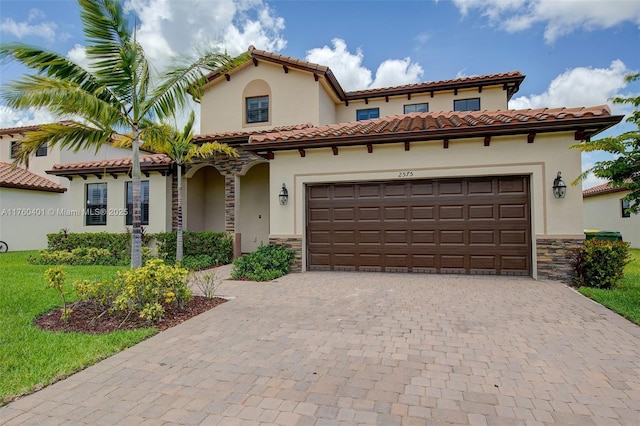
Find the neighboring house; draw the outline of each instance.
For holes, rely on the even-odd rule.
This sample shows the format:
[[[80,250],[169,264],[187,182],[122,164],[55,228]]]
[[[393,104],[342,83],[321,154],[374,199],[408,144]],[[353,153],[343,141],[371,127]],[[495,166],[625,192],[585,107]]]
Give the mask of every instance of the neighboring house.
[[[21,168],[12,168],[10,163],[0,162],[0,239],[8,244],[11,251],[28,250],[47,247],[46,233],[53,233],[65,227],[67,223],[62,211],[66,208],[64,194],[68,189],[48,179]]]
[[[85,197],[84,188],[70,192],[71,180],[46,173],[57,164],[120,157],[130,155],[130,150],[114,147],[108,144],[96,149],[75,152],[55,147],[44,146],[30,157],[28,166],[11,167],[20,143],[27,132],[38,130],[39,125],[13,128],[0,129],[0,239],[7,242],[11,250],[28,250],[46,248],[47,244],[46,233],[54,233],[71,226],[71,222],[85,216],[86,210],[73,201],[73,197]],[[117,230],[124,231],[124,225]]]
[[[576,141],[585,140],[622,120],[605,106],[508,111],[508,102],[525,78],[520,71],[345,93],[330,68],[249,47],[249,61],[223,74],[211,74],[201,105],[201,133],[195,141],[219,141],[238,148],[240,157],[232,159],[220,157],[188,166],[184,181],[184,229],[232,232],[243,252],[254,250],[261,243],[283,243],[297,252],[296,270],[412,271],[417,272],[523,275],[538,278],[566,279],[571,272],[567,256],[584,240],[581,192],[569,188],[564,199],[555,199],[551,188],[559,170],[567,177],[581,173],[580,151],[568,147]],[[125,207],[123,184],[129,165],[107,162],[56,165],[49,173],[70,178],[73,208],[84,208],[89,185],[100,183],[108,190],[107,208],[119,209]],[[150,218],[148,227],[155,229],[175,227],[175,178],[167,162],[149,160],[150,203],[162,213]],[[107,217],[98,225],[85,226],[76,220],[70,227],[73,232],[121,229],[121,219]]]
[[[584,204],[583,211],[584,223],[585,229],[589,229],[607,231],[617,231],[621,233],[623,240],[630,243],[631,247],[636,248],[640,248],[640,214],[627,212],[625,211],[629,206],[629,202],[622,199],[630,192],[623,188],[614,188],[605,183],[585,190],[583,192],[583,200]]]

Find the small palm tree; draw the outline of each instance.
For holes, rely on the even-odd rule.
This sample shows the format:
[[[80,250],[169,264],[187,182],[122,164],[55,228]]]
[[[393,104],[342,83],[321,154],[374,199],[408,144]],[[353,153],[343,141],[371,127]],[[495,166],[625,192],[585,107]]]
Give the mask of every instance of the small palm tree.
[[[198,101],[207,82],[205,71],[230,69],[248,58],[245,54],[234,59],[225,54],[208,52],[194,62],[174,65],[153,81],[142,46],[135,39],[135,28],[128,24],[120,0],[79,0],[82,22],[87,44],[86,52],[90,65],[89,71],[57,53],[21,43],[0,44],[0,59],[17,61],[34,72],[2,87],[2,98],[8,106],[18,109],[44,108],[67,120],[65,124],[45,124],[36,131],[28,133],[22,141],[22,148],[17,159],[17,163],[26,163],[30,155],[45,143],[76,151],[90,148],[97,149],[103,144],[112,141],[114,134],[130,139],[132,149],[133,221],[131,267],[136,268],[142,264],[141,190],[141,174],[139,156],[140,140],[147,134],[159,132],[157,121],[174,116],[176,111],[185,107],[191,97]]]
[[[195,116],[192,110],[189,118],[182,132],[178,132],[173,126],[165,125],[165,134],[159,133],[154,134],[145,140],[145,147],[149,147],[152,151],[163,153],[169,156],[177,164],[177,234],[176,261],[181,262],[183,258],[182,201],[182,169],[184,165],[197,158],[206,159],[214,157],[217,154],[222,154],[233,157],[237,157],[238,153],[235,149],[227,145],[216,142],[204,143],[200,145],[193,142],[193,128]]]

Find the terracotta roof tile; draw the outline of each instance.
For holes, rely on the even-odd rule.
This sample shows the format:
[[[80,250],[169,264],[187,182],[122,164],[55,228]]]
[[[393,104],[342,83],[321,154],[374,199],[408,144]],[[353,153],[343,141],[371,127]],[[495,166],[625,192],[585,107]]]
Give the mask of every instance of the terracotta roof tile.
[[[128,171],[132,165],[132,157],[100,160],[62,164],[55,164],[52,170],[46,172],[56,175],[63,175],[87,173],[92,173],[101,171],[110,172],[120,171],[118,172]],[[149,155],[140,156],[141,170],[164,170],[169,169],[173,162],[170,157],[164,154],[153,154]]]
[[[66,188],[39,175],[33,173],[23,168],[19,167],[13,168],[11,164],[0,162],[0,187],[34,190],[50,192],[56,192],[61,193],[66,191]]]
[[[550,108],[523,110],[479,111],[416,113],[384,117],[371,120],[351,122],[296,130],[251,134],[248,149],[259,150],[261,145],[266,148],[291,149],[289,148],[328,144],[334,145],[347,144],[359,144],[354,138],[360,138],[359,143],[366,143],[365,139],[376,140],[380,143],[389,138],[409,140],[423,140],[462,137],[469,137],[483,132],[491,135],[510,134],[521,132],[531,132],[558,131],[562,129],[569,131],[585,126],[591,133],[586,136],[599,132],[619,122],[623,116],[611,116],[610,109],[605,105],[586,108]]]
[[[616,187],[612,187],[609,183],[606,183],[590,188],[583,190],[583,198],[586,198],[605,194],[612,193],[628,191],[628,188]]]
[[[225,140],[242,140],[244,143],[248,137],[252,135],[267,133],[274,133],[286,131],[302,130],[314,127],[313,123],[307,123],[303,124],[276,127],[268,130],[246,130],[214,133],[195,135],[193,139],[196,142],[203,142],[214,141],[225,142]]]

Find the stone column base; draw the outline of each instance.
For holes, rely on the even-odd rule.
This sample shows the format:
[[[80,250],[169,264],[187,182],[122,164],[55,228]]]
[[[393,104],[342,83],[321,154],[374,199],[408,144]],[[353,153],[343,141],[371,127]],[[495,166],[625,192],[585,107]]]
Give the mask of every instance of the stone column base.
[[[291,267],[291,272],[295,272],[298,273],[302,272],[302,237],[269,237],[269,245],[280,245],[285,247],[291,250],[295,253],[295,259]]]
[[[562,281],[562,282],[571,283],[574,273],[573,262],[575,258],[575,250],[581,247],[584,243],[584,239],[550,238],[536,239],[537,253],[537,275],[538,279],[546,279]]]

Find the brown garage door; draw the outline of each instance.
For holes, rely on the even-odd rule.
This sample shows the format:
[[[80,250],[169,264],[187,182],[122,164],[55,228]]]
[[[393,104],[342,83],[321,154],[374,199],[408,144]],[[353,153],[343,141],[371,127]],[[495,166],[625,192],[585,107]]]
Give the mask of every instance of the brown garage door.
[[[307,186],[307,263],[309,270],[342,270],[398,272],[402,271],[444,273],[531,275],[531,242],[529,180],[528,176],[502,176],[470,178],[356,183],[317,184]]]

